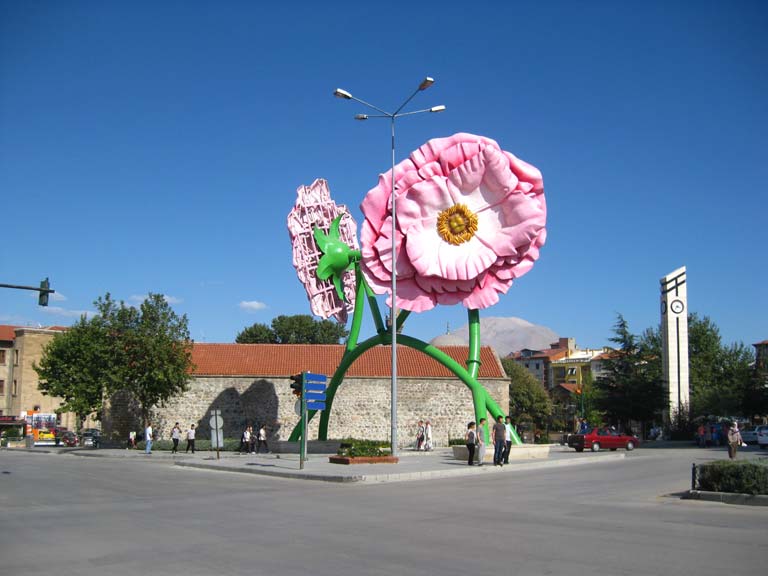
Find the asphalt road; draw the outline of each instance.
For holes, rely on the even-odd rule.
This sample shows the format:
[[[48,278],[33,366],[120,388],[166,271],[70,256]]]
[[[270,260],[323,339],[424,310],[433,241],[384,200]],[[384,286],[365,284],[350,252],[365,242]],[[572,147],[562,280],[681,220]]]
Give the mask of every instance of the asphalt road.
[[[639,449],[619,461],[568,468],[387,484],[335,484],[174,467],[171,462],[0,452],[0,574],[93,575],[325,575],[530,575],[549,574],[575,576],[763,574],[768,548],[768,508],[682,500],[669,494],[689,488],[691,462],[724,456],[721,451]]]

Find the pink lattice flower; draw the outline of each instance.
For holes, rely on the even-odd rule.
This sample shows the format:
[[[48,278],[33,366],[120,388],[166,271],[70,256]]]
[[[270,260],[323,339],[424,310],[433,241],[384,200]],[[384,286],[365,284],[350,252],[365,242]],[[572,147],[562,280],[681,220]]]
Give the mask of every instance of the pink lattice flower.
[[[357,225],[345,205],[338,205],[331,199],[327,181],[323,179],[317,179],[309,186],[298,187],[296,203],[286,219],[293,248],[293,263],[300,281],[304,284],[313,314],[324,318],[335,317],[338,322],[345,324],[349,313],[353,310],[355,297],[355,277],[350,258],[352,251],[358,250]]]
[[[396,243],[397,257],[397,307],[415,312],[426,311],[438,304],[450,305],[460,303],[471,309],[486,308],[498,302],[499,294],[506,293],[513,281],[531,269],[546,238],[546,206],[541,173],[535,167],[502,150],[496,142],[483,136],[461,133],[449,137],[430,140],[394,168],[397,217]],[[363,273],[370,287],[379,294],[391,293],[392,258],[391,175],[391,171],[380,176],[378,185],[369,191],[361,206],[365,218],[361,233]]]

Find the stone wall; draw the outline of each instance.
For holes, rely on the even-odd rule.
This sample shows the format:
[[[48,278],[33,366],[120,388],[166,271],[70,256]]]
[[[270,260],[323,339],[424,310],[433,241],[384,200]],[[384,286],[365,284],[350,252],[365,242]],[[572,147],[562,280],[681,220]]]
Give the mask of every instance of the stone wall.
[[[266,423],[272,440],[287,440],[299,419],[294,410],[295,398],[291,393],[289,378],[219,377],[194,377],[188,392],[167,402],[165,406],[155,410],[152,418],[154,427],[162,438],[169,438],[171,429],[177,421],[185,431],[193,422],[199,430],[198,438],[210,439],[210,410],[219,409],[223,417],[225,437],[239,438],[245,425]],[[402,447],[413,444],[418,419],[431,420],[435,446],[447,446],[449,438],[463,438],[467,422],[474,419],[471,391],[459,380],[402,378],[398,378],[398,444]],[[332,439],[351,437],[370,439],[390,439],[390,378],[348,378],[337,390],[327,436]],[[481,382],[503,410],[508,406],[508,380],[492,379]],[[319,419],[318,415],[310,422],[309,439],[317,438]]]

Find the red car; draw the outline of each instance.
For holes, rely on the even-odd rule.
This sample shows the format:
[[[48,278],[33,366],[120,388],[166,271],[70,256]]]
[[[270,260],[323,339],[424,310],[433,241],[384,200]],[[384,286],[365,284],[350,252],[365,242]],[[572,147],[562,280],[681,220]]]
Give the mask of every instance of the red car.
[[[632,450],[640,444],[640,439],[632,435],[625,435],[606,428],[595,428],[586,434],[574,434],[569,436],[567,444],[578,452],[582,452],[586,447],[595,452],[599,451],[602,447],[614,451],[620,448],[624,448],[628,451]]]

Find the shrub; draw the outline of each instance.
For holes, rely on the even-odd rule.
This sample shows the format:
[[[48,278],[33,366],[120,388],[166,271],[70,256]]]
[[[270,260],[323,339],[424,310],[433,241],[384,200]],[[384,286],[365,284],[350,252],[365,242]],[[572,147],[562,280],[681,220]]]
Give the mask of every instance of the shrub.
[[[738,462],[720,461],[699,465],[698,470],[699,474],[698,481],[699,490],[707,491],[741,493],[755,495],[761,494],[768,495],[768,462],[762,461],[744,461]]]
[[[449,446],[465,446],[467,441],[463,438],[449,438],[449,443],[448,441]]]
[[[218,449],[225,451],[235,452],[239,450],[241,440],[232,438],[225,438],[223,445]],[[195,444],[195,451],[215,451],[216,449],[209,439],[198,439]],[[171,451],[173,444],[171,440],[155,440],[152,446],[153,450],[162,451]],[[179,451],[184,451],[186,448],[186,440],[181,439],[179,443]],[[144,450],[145,446],[144,440],[137,442],[137,449]]]
[[[387,455],[390,451],[390,445],[388,441],[365,440],[359,440],[351,438],[341,440],[341,444],[337,453],[339,456],[356,457],[374,457]]]

